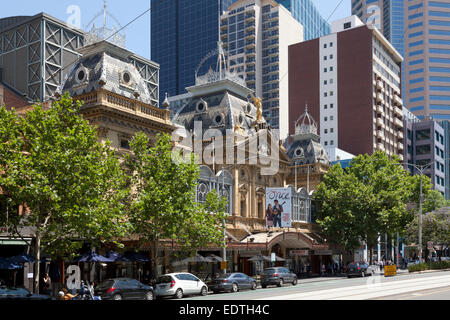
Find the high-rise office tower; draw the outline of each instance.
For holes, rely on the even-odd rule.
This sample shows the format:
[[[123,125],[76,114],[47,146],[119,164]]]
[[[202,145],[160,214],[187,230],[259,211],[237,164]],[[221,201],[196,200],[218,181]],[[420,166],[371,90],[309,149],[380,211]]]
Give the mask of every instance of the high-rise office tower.
[[[288,60],[288,46],[303,41],[302,27],[299,22],[295,20],[287,9],[271,0],[242,0],[232,5],[226,13],[221,17],[221,38],[228,53],[230,71],[234,71],[246,81],[246,86],[254,91],[255,95],[263,98],[263,115],[272,127],[280,130],[280,136],[283,140],[288,136],[289,126],[289,104],[288,97],[289,93]]]
[[[160,64],[160,104],[165,97],[166,92],[171,96],[178,95],[186,92],[185,88],[195,84],[195,71],[204,57],[217,48],[217,43],[219,39],[219,15],[229,7],[235,0],[151,0],[151,60]],[[213,58],[202,65],[207,70],[209,66],[217,62]]]
[[[352,14],[357,16],[365,23],[370,26],[377,27],[383,35],[395,48],[404,57],[404,6],[405,0],[352,0]],[[404,73],[402,71],[402,81],[404,85]],[[404,92],[404,86],[401,88]],[[403,65],[401,69],[405,69]]]
[[[405,7],[405,23],[407,27],[405,31],[405,55],[406,59],[405,74],[405,102],[409,109],[422,120],[430,116],[437,121],[450,120],[450,0],[431,1],[427,0],[410,0]]]
[[[218,26],[219,22],[219,12],[227,11],[230,6],[239,0],[151,0],[152,7],[151,14],[151,60],[160,64],[160,103],[164,99],[166,91],[170,97],[186,93],[185,87],[195,85],[195,72],[205,56],[216,49],[219,36]],[[323,19],[311,0],[278,0],[272,2],[280,3],[291,12],[293,17],[303,25],[305,24],[304,39],[312,39],[330,33],[330,25]],[[209,67],[217,63],[212,57],[201,64],[203,69],[198,72],[203,74]]]
[[[378,30],[368,28],[355,16],[332,22],[332,34],[290,46],[289,51],[289,96],[290,132],[293,132],[295,121],[303,111],[307,102],[312,116],[318,120],[321,142],[333,160],[342,151],[356,155],[366,153],[370,154],[378,150],[384,151],[389,155],[399,155],[403,160],[403,117],[401,91],[401,65],[403,58]]]
[[[320,37],[329,34],[331,30],[330,24],[322,17],[320,13],[311,0],[275,0],[279,3],[285,7],[291,12],[293,17],[303,26],[304,30],[304,34],[303,36],[305,41]]]
[[[379,29],[386,39],[389,40],[400,54],[404,55],[404,0],[352,0],[352,14],[358,16],[362,21],[368,25],[371,25]]]

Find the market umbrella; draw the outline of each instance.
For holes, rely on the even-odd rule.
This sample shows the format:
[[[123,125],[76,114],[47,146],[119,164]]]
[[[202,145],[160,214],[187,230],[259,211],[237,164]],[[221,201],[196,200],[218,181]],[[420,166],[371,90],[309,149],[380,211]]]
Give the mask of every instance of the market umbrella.
[[[130,262],[130,260],[126,257],[114,251],[109,251],[105,256],[105,257],[114,261],[115,262]]]
[[[266,261],[270,262],[271,260],[271,258],[266,256],[264,256],[260,254],[258,255],[254,256],[248,260],[251,261],[255,262],[259,261]]]
[[[81,256],[75,259],[74,258],[74,262],[114,262],[114,260],[101,255],[94,253],[96,252],[91,251],[91,252],[84,254]]]
[[[192,263],[208,263],[215,262],[215,261],[209,258],[201,256],[202,255],[197,254],[197,255],[193,257],[189,257],[184,259],[183,260],[172,263],[172,265],[176,266],[178,265]]]
[[[124,258],[128,259],[128,261],[135,262],[150,262],[151,260],[150,258],[140,253],[136,252],[127,252],[124,254]]]
[[[213,254],[211,254],[207,256],[207,258],[213,260],[213,262],[222,262],[223,260],[223,258]]]
[[[9,258],[0,258],[0,270],[14,270],[21,269],[24,267],[19,264],[13,261]]]
[[[10,258],[11,260],[12,261],[16,263],[32,263],[36,260],[35,259],[33,256],[26,254],[20,254],[22,255],[17,255]]]

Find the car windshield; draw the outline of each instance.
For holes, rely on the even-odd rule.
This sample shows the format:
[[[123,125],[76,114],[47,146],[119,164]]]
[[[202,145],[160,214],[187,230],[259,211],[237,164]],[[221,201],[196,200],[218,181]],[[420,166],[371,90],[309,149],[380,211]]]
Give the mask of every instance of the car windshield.
[[[163,276],[159,276],[156,282],[157,284],[170,283],[172,282],[172,280],[171,276],[165,275]]]
[[[114,283],[114,281],[110,280],[106,280],[108,281],[105,281],[99,284],[94,288],[98,290],[103,290],[108,289],[112,287]]]

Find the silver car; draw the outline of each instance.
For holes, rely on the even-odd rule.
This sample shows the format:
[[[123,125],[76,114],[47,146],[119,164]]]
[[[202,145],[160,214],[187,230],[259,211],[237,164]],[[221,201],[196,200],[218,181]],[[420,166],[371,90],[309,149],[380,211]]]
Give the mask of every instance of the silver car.
[[[208,288],[206,284],[194,275],[189,273],[172,273],[170,274],[166,274],[158,277],[155,288],[155,293],[157,297],[163,297],[172,296],[178,299],[184,298],[182,296],[193,295],[200,295],[205,296],[208,292]]]

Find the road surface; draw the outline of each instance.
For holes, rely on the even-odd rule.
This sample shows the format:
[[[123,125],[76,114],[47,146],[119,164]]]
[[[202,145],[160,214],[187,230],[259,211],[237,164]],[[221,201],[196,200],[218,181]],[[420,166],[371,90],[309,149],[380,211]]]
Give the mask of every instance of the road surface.
[[[450,271],[438,271],[438,272],[406,274],[400,275],[393,277],[385,277],[381,275],[376,275],[372,277],[358,278],[331,278],[311,279],[299,280],[297,287],[290,284],[280,288],[273,286],[263,289],[259,288],[253,291],[245,291],[234,293],[228,293],[210,294],[204,297],[188,297],[182,300],[381,300],[424,300],[428,299],[433,300],[450,300]]]

